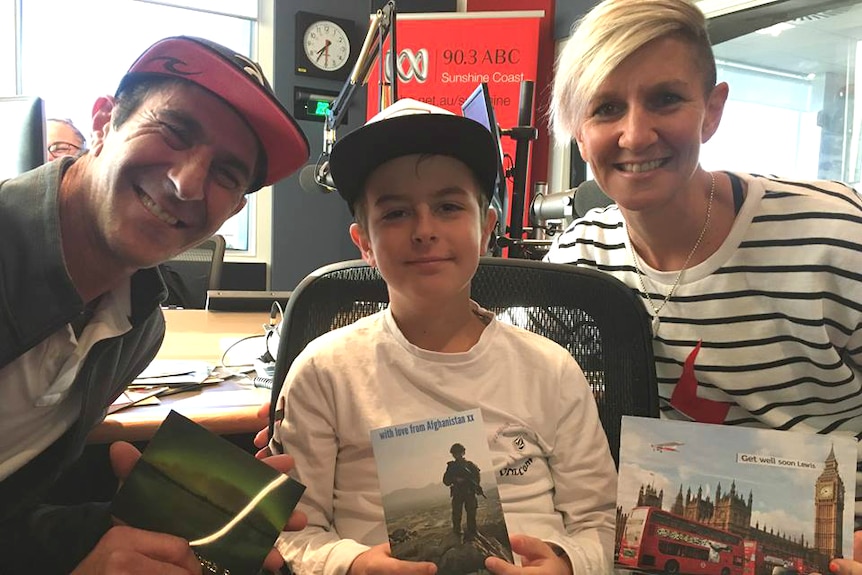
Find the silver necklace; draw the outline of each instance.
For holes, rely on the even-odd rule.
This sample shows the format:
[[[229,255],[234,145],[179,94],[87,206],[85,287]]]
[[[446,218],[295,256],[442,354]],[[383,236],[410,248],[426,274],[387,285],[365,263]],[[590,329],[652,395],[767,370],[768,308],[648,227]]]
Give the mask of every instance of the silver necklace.
[[[640,268],[641,264],[627,228],[626,229],[638,279],[640,284],[641,290],[646,297],[649,304],[653,311],[653,318],[651,323],[653,335],[657,336],[661,321],[659,315],[673,295],[681,280],[682,275],[687,268],[691,259],[701,244],[709,225],[716,185],[714,173],[710,172],[711,180],[711,184],[704,225],[693,247],[684,262],[671,288],[660,305],[656,307],[644,283],[644,275]]]

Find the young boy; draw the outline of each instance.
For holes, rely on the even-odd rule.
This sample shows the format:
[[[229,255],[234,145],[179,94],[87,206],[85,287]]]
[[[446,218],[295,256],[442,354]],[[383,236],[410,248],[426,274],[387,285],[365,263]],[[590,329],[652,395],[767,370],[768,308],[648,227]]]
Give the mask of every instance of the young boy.
[[[500,322],[470,299],[470,284],[497,218],[489,203],[496,174],[494,145],[488,131],[476,122],[420,102],[402,98],[337,143],[330,159],[333,180],[356,217],[349,234],[367,262],[378,268],[388,287],[390,304],[386,310],[329,333],[310,343],[292,365],[278,401],[285,416],[275,429],[272,446],[296,457],[296,477],[308,486],[299,508],[308,515],[308,527],[300,533],[283,533],[276,546],[297,573],[367,573],[434,574],[435,565],[391,558],[369,433],[371,429],[476,408],[481,409],[513,549],[523,564],[553,574],[610,573],[613,542],[616,474],[591,392],[578,365],[565,349],[533,333]],[[521,569],[496,558],[487,558],[486,567],[494,573],[517,573]]]

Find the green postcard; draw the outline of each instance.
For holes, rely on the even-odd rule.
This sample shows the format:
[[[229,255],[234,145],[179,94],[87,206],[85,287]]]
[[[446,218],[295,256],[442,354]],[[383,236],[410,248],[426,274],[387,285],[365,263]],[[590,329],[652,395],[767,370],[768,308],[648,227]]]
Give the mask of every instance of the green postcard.
[[[305,489],[304,485],[280,473],[228,441],[214,434],[176,412],[171,411],[150,442],[133,470],[113,500],[112,512],[115,517],[134,527],[177,535],[189,540],[210,573],[256,574]]]

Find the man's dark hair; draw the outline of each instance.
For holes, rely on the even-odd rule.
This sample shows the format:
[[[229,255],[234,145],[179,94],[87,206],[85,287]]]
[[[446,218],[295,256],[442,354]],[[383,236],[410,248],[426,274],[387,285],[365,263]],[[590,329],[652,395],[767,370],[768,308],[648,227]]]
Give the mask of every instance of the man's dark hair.
[[[455,455],[456,453],[460,453],[462,454],[466,453],[466,449],[463,445],[459,443],[454,443],[450,448],[450,454]]]

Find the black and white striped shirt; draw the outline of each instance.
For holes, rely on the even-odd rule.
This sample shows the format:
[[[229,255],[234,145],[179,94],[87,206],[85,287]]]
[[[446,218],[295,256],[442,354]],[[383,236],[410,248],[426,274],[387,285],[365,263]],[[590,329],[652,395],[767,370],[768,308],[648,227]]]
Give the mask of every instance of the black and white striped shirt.
[[[732,404],[723,423],[787,430],[847,434],[862,438],[862,217],[862,201],[852,188],[833,182],[796,182],[738,174],[747,184],[747,194],[729,234],[719,249],[704,262],[684,271],[676,291],[660,313],[661,325],[653,344],[663,417],[682,418],[668,403],[686,362],[699,340],[703,344],[693,359],[699,397]],[[586,266],[611,273],[641,295],[649,313],[653,313],[640,289],[622,216],[616,205],[592,211],[572,224],[555,242],[545,260]],[[679,271],[661,272],[641,263],[645,285],[656,305],[663,301]],[[862,488],[862,476],[857,472],[857,484]],[[857,494],[857,517],[862,508]]]

